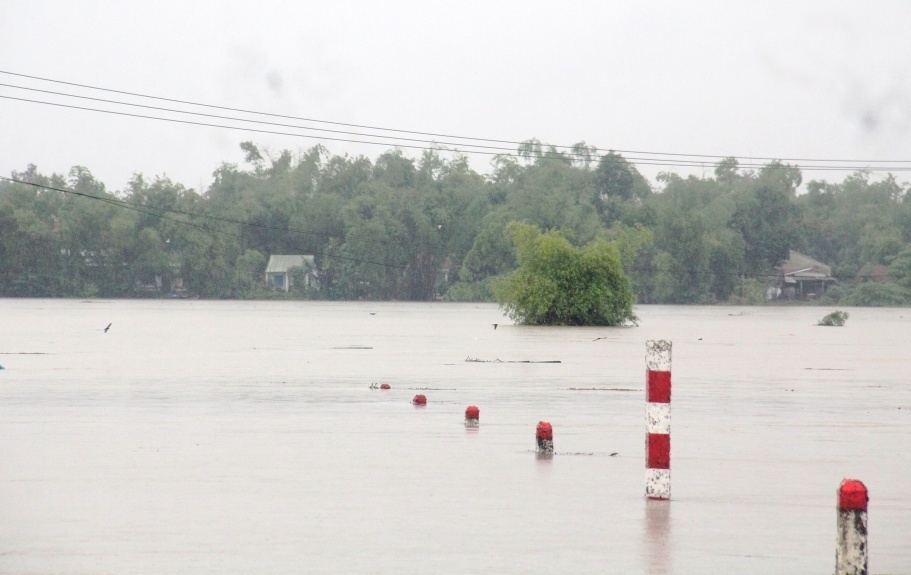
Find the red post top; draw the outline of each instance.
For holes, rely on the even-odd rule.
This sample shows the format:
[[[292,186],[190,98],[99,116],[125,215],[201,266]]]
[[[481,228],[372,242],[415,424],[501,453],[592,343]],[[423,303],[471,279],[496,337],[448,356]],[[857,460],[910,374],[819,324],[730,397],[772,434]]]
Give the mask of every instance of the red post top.
[[[548,422],[542,422],[544,421],[538,423],[536,430],[536,436],[538,439],[549,440],[553,440],[553,433],[551,424]]]
[[[380,389],[384,390],[388,390],[392,388],[391,387],[389,384],[385,383],[383,383],[382,385],[381,383]]]
[[[425,395],[420,394],[413,397],[412,403],[415,405],[426,405],[427,401],[427,399]]]
[[[465,419],[479,419],[479,407],[472,405],[466,408],[465,413]]]
[[[841,483],[838,490],[838,509],[841,511],[866,511],[869,499],[867,489],[861,481],[850,479],[844,479]]]

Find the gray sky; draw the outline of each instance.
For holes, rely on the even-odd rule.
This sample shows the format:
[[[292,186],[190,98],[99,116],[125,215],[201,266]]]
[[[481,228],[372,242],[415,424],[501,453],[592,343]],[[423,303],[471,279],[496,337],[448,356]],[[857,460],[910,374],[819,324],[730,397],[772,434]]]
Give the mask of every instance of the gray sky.
[[[0,4],[0,70],[150,95],[302,117],[409,130],[508,140],[536,139],[566,146],[582,140],[601,149],[737,156],[743,161],[759,157],[911,161],[911,43],[908,39],[911,2],[649,2],[452,2],[442,3],[396,0],[377,2],[94,1],[84,2],[5,0]],[[67,172],[72,165],[86,166],[111,189],[121,189],[135,171],[150,176],[165,174],[189,187],[205,189],[220,162],[243,162],[238,143],[248,139],[273,152],[307,149],[321,140],[170,123],[0,99],[0,174],[35,164],[43,173]],[[0,74],[0,83],[120,100],[124,97]],[[0,95],[122,110],[126,108],[1,87]],[[332,152],[377,156],[395,141],[387,135],[385,147],[321,141]],[[703,167],[639,166],[652,179],[659,170],[711,175],[712,159]],[[804,177],[840,181],[847,172],[806,172]],[[474,169],[488,171],[489,156],[470,156]],[[168,113],[134,109],[133,113],[177,117]],[[899,181],[911,180],[911,172],[901,172]]]

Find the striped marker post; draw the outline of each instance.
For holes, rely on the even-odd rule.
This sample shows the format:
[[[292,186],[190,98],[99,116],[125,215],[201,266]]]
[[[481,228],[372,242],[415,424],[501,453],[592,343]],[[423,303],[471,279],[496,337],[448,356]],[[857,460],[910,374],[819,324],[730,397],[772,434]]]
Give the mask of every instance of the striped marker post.
[[[867,575],[867,517],[868,495],[867,489],[861,481],[846,479],[841,482],[838,491],[837,539],[836,560],[836,575]]]
[[[646,497],[650,499],[665,500],[670,499],[670,454],[671,388],[671,354],[672,342],[664,340],[646,341],[646,424],[647,428],[646,441]]]

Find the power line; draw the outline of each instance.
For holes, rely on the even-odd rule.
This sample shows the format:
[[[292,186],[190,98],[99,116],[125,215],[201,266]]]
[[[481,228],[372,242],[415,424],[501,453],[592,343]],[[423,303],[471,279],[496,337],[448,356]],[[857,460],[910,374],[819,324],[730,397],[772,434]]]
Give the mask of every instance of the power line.
[[[92,90],[213,109],[324,124],[397,133],[502,144],[521,145],[528,142],[417,131],[342,122],[264,112],[203,103],[108,88],[0,70],[1,74]],[[613,149],[612,151],[624,154],[637,154],[648,158],[625,158],[645,165],[691,167],[704,167],[704,163],[697,160],[669,160],[658,161],[653,156],[685,158],[702,158],[715,161],[737,156],[732,154],[702,154],[646,151],[639,150]],[[899,164],[911,162],[910,160],[835,159],[815,158],[779,158],[752,156],[751,160],[765,161],[870,164]],[[870,167],[842,166],[837,167],[823,166],[802,166],[803,169],[822,170],[828,169],[847,170],[865,169]],[[466,146],[483,149],[508,149],[503,147],[462,142],[446,144]],[[396,145],[387,143],[359,141],[325,137],[327,140],[378,145]],[[903,171],[911,168],[903,166],[899,167],[878,166],[875,171]],[[307,127],[299,128],[345,134],[349,132]],[[574,146],[554,145],[553,149],[562,149],[571,152]],[[124,105],[139,106],[155,109],[154,107],[137,104],[110,101]],[[60,94],[68,97],[104,100],[82,96]],[[212,116],[195,112],[170,110],[181,113]],[[760,164],[739,164],[743,167],[764,167]],[[423,142],[427,140],[398,137],[402,140]],[[364,137],[384,137],[379,135],[352,133]],[[438,149],[416,146],[398,146],[416,149]],[[6,85],[22,89],[49,92],[43,90]],[[235,119],[240,121],[272,124],[253,120]],[[55,105],[51,103],[20,99],[26,101]],[[471,151],[466,153],[482,154],[485,152]],[[99,112],[114,112],[81,108]],[[292,135],[296,134],[276,133],[276,135]],[[266,130],[261,133],[274,133]],[[287,124],[275,124],[283,127]],[[165,119],[146,117],[150,119]]]
[[[157,100],[222,110],[260,115],[279,118],[307,121],[318,123],[365,129],[438,137],[484,141],[495,143],[520,144],[522,142],[514,141],[461,136],[381,127],[295,116],[271,113],[189,101],[120,90],[82,84],[0,70],[0,74],[4,74],[48,82],[112,93]]]
[[[72,109],[188,125],[229,129],[258,133],[360,144],[389,146],[417,150],[440,151],[440,146],[423,146],[408,144],[402,144],[397,141],[372,141],[305,134],[240,126],[235,126],[125,112],[83,106],[0,95],[0,99],[4,99]],[[870,166],[832,166],[828,165],[816,166],[811,165],[793,166],[786,164],[758,164],[738,162],[738,168],[749,169],[749,168],[784,169],[795,167],[806,170],[825,171],[856,171],[869,170]],[[662,167],[706,167],[706,163],[695,160],[659,160],[650,158],[624,157],[623,159],[635,165],[650,165]],[[452,151],[459,153],[521,158],[526,158],[524,154],[485,151],[481,150],[447,150],[442,147],[442,151]],[[888,171],[893,172],[911,171],[911,165],[906,166],[877,166],[875,171]],[[263,122],[234,118],[225,118],[236,121],[272,124]],[[210,115],[174,110],[175,112],[213,117]],[[124,104],[148,108],[150,107],[134,104]],[[572,156],[566,156],[565,160],[572,161]],[[363,135],[367,137],[379,137],[381,136]],[[274,124],[280,126],[289,126],[284,124]],[[547,152],[542,156],[547,159]]]
[[[90,100],[99,102],[188,115],[227,120],[279,127],[284,127],[321,132],[377,138],[384,137],[366,133],[320,128],[275,122],[272,122],[197,112],[120,101],[39,89],[0,83],[0,86],[72,98]],[[438,142],[415,138],[398,137],[396,140],[428,144],[476,147],[489,150],[501,150],[507,153],[512,153],[514,148],[469,144],[462,144],[450,142]],[[30,102],[57,105],[51,103],[32,100],[25,100]],[[92,108],[81,108],[86,110],[97,111],[105,111]]]

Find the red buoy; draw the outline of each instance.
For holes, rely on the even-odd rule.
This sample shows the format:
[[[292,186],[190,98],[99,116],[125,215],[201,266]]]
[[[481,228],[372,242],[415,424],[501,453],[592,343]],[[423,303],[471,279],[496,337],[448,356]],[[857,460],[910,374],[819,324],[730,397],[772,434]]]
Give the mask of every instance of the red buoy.
[[[415,396],[414,397],[412,401],[413,405],[426,405],[427,401],[427,399],[425,395],[419,394]]]
[[[387,390],[391,389],[391,386],[389,384],[385,383],[382,383],[380,387],[381,390]]]
[[[465,427],[479,427],[479,407],[472,405],[466,408],[465,413]]]
[[[536,431],[537,452],[545,454],[553,454],[553,432],[551,424],[548,422],[540,421],[537,426]]]

